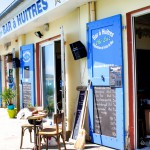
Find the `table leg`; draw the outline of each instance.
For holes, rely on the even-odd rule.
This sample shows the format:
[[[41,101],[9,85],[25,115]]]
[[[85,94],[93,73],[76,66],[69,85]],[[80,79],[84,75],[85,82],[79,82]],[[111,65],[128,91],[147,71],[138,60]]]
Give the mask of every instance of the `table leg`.
[[[36,146],[33,148],[37,150],[38,149],[37,142],[37,137],[36,124],[36,120],[35,119],[33,120],[34,126],[34,145]]]

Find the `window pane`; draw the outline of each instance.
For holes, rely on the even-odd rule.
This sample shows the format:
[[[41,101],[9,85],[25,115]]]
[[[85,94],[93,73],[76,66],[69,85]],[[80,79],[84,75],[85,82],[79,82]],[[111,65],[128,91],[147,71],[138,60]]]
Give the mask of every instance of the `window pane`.
[[[42,67],[43,73],[42,71],[43,87],[43,93],[44,109],[45,107],[48,111],[51,117],[54,111],[54,74],[55,76],[54,71],[54,54],[53,45],[48,45],[43,47],[42,48]]]

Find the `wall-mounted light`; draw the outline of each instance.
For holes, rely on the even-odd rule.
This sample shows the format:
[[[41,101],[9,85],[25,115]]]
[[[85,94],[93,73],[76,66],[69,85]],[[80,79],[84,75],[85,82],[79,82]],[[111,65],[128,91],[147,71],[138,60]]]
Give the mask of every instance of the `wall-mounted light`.
[[[38,31],[34,33],[36,34],[35,35],[40,38],[44,35],[39,31]]]

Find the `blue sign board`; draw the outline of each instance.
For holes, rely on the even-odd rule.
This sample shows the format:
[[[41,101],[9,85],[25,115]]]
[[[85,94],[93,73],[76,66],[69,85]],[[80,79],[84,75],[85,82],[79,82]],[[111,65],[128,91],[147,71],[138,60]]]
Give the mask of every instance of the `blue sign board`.
[[[31,44],[27,45],[21,46],[20,57],[20,75],[21,81],[20,91],[20,95],[21,103],[20,101],[21,106],[20,106],[21,108],[26,107],[29,105],[35,106],[35,78],[34,61],[34,44]]]
[[[9,20],[0,27],[0,36],[1,38],[6,35],[13,31],[30,22],[44,14],[56,8],[66,2],[68,0],[36,0],[35,2],[35,0],[30,4],[31,5],[27,7],[23,10],[19,12]]]
[[[117,15],[107,18],[106,18],[93,22],[87,24],[88,46],[88,74],[91,81],[92,85],[90,92],[89,101],[89,115],[90,135],[93,142],[110,147],[122,150],[124,149],[125,141],[124,143],[125,138],[124,119],[124,88],[123,65],[122,30],[122,19],[121,15]]]

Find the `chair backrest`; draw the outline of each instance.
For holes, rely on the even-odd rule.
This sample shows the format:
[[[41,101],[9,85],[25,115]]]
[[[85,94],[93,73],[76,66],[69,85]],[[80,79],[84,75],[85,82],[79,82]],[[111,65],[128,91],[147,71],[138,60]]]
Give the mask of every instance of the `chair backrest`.
[[[56,124],[56,128],[58,132],[59,126],[60,123],[62,127],[61,126],[62,130],[63,133],[63,130],[64,126],[63,128],[64,117],[64,113],[60,113],[58,114],[54,114],[54,124]]]
[[[55,124],[59,124],[63,122],[64,120],[64,113],[60,113],[58,114],[54,114],[54,122]]]

